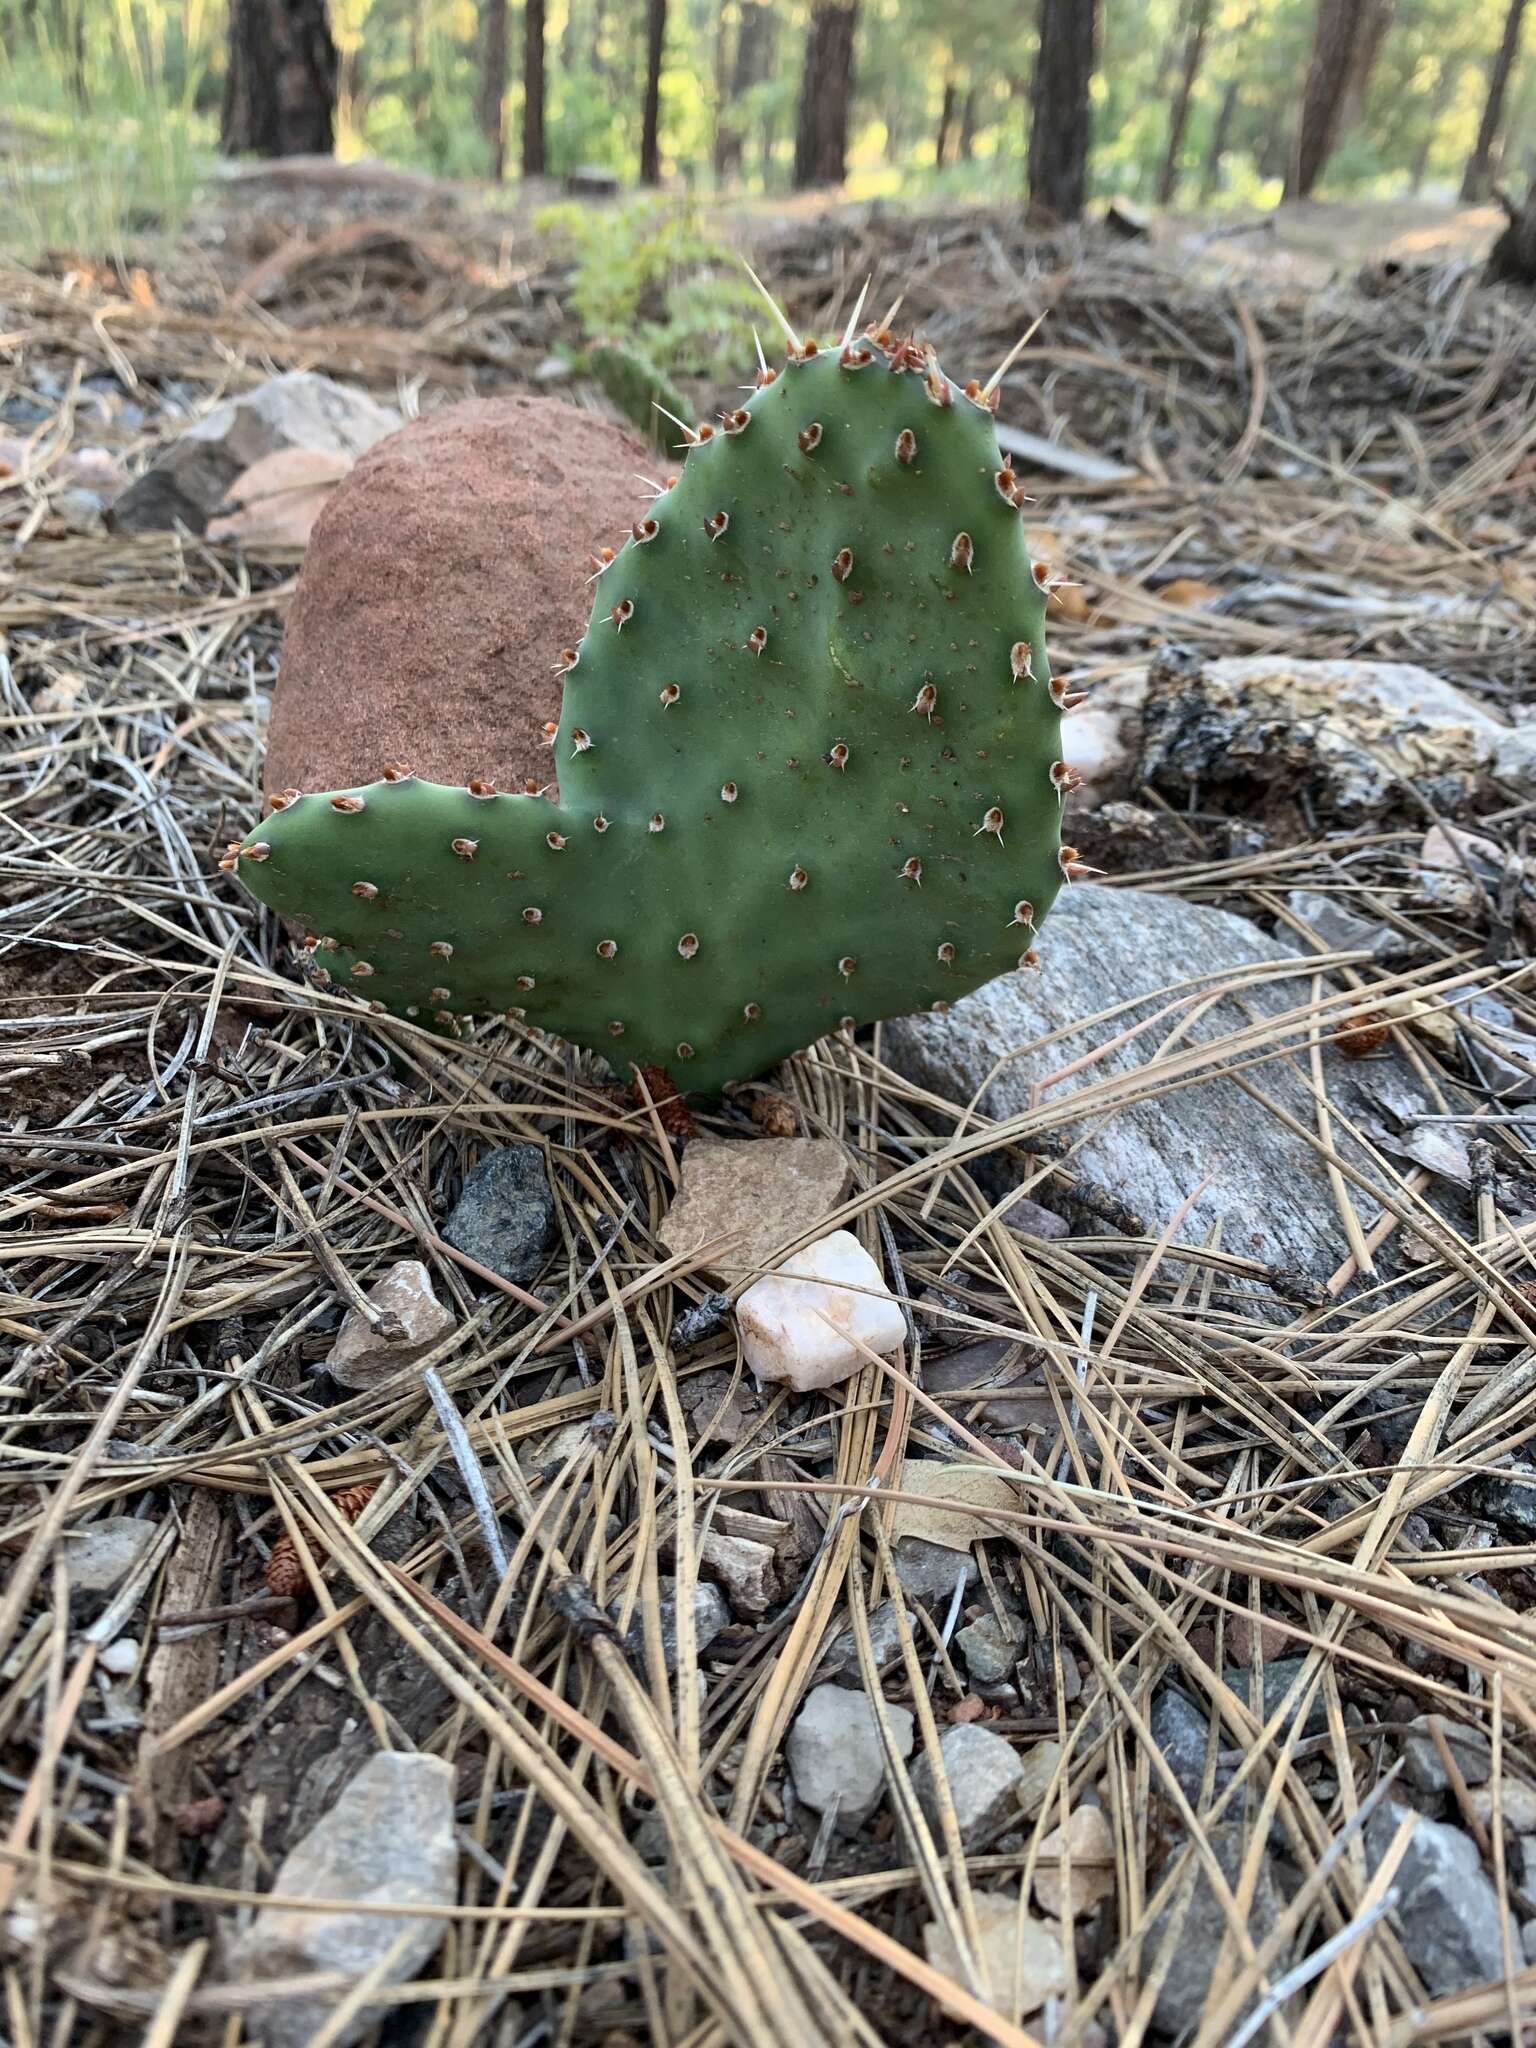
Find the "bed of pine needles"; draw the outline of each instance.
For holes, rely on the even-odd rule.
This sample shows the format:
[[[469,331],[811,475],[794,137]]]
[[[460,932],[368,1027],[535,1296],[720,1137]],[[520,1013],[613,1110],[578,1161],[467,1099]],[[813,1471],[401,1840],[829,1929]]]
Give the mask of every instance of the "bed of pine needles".
[[[913,1337],[900,1370],[874,1365],[831,1396],[757,1395],[729,1327],[685,1353],[669,1333],[712,1284],[657,1244],[678,1161],[655,1116],[616,1107],[594,1063],[490,1027],[449,1043],[295,981],[279,934],[215,863],[255,807],[264,714],[295,564],[175,539],[69,534],[52,510],[56,456],[80,441],[137,444],[173,429],[173,412],[286,367],[325,367],[411,408],[526,379],[561,330],[560,279],[533,246],[522,263],[416,279],[408,319],[360,254],[262,305],[79,266],[0,276],[0,392],[41,401],[32,461],[0,486],[0,1475],[0,1894],[7,2029],[14,2043],[238,2041],[252,1995],[221,1976],[222,1942],[269,1890],[275,1862],[327,1803],[326,1759],[415,1746],[456,1765],[463,1888],[430,1974],[380,1999],[418,2009],[413,2040],[747,2048],[968,2038],[958,2010],[997,2043],[1140,2041],[1165,1963],[1146,1934],[1227,1829],[1242,1838],[1233,1926],[1272,1850],[1294,1880],[1269,1940],[1229,1942],[1197,2044],[1227,2043],[1258,1999],[1258,2038],[1406,2044],[1514,2034],[1536,2021],[1536,1977],[1513,1942],[1503,1984],[1429,1999],[1360,1839],[1406,1719],[1432,1709],[1486,1733],[1501,1777],[1536,1785],[1536,1546],[1511,1547],[1457,1493],[1536,1433],[1536,1225],[1511,1221],[1498,1190],[1531,1178],[1528,1126],[1486,1091],[1461,1035],[1397,1028],[1393,1046],[1473,1143],[1466,1197],[1431,1205],[1427,1172],[1389,1156],[1337,1174],[1339,1271],[1305,1303],[1236,1287],[1262,1279],[1222,1245],[1112,1232],[1045,1243],[1008,1228],[973,1170],[1005,1153],[1039,1197],[1086,1120],[1215,1070],[1314,1060],[1317,1146],[1333,1155],[1322,1045],[1388,980],[1435,1012],[1482,986],[1536,1030],[1524,889],[1470,917],[1412,913],[1420,963],[1405,975],[1357,958],[1297,975],[1291,1008],[1216,1041],[1178,1043],[1125,1077],[1082,1071],[1007,1126],[919,1094],[882,1062],[879,1031],[826,1041],[771,1077],[798,1129],[844,1146],[853,1184],[844,1212],[908,1303]],[[1536,692],[1536,319],[1461,268],[1312,290],[1115,246],[1039,246],[1000,213],[814,218],[765,236],[758,253],[804,331],[834,331],[867,273],[956,361],[984,375],[1039,312],[1048,318],[1004,386],[1003,418],[1133,466],[1133,484],[1040,479],[1041,510],[1091,601],[1056,626],[1060,665],[1110,676],[1174,636],[1206,651],[1416,658],[1510,714]],[[1065,1747],[1046,1807],[1001,1851],[926,1824],[900,1767],[883,1820],[849,1846],[793,1807],[784,1734],[831,1636],[849,1628],[868,1672],[867,1618],[891,1585],[890,1498],[906,1448],[1007,1473],[1016,1507],[987,1521],[979,1599],[1029,1616],[1035,1685],[991,1726]],[[929,1968],[920,1930],[938,1920],[965,1952],[977,1886],[1030,1890],[1050,1831],[1094,1787],[1113,1828],[1113,1894],[1069,1956],[1071,1988],[1047,2014],[1019,2022]],[[1231,857],[1219,826],[1177,819],[1178,861],[1136,877],[1272,921],[1287,889],[1315,887],[1394,922],[1423,820]],[[545,1148],[562,1246],[532,1297],[468,1271],[438,1233],[467,1164],[510,1141]],[[317,1376],[342,1311],[400,1256],[422,1257],[459,1321],[433,1363],[347,1399]],[[704,1532],[742,1507],[783,1525],[782,1601],[699,1650],[688,1615]],[[157,1532],[140,1570],[94,1621],[70,1617],[66,1536],[102,1514],[146,1516]],[[919,1755],[963,1705],[946,1612],[920,1613],[883,1685],[917,1713]],[[676,1673],[650,1648],[631,1663],[551,1593],[575,1573],[622,1618],[656,1614],[664,1574],[681,1593]],[[1212,1717],[1205,1796],[1186,1800],[1148,1739],[1150,1701],[1170,1673]],[[924,1375],[985,1338],[1006,1338],[1043,1393],[1033,1429],[1000,1427],[985,1389]],[[1304,1657],[1292,1710],[1253,1714],[1219,1674],[1241,1658]],[[1519,1919],[1532,1915],[1502,1824],[1465,1819]],[[750,1093],[700,1115],[700,1129],[754,1141]],[[1514,802],[1477,825],[1519,856],[1529,815]],[[1217,585],[1221,601],[1194,611],[1157,595],[1177,575]],[[1393,1287],[1359,1268],[1394,1235],[1413,1250]],[[142,1645],[135,1670],[108,1676],[99,1652],[125,1634]],[[1170,1003],[1202,1001],[1169,963]]]

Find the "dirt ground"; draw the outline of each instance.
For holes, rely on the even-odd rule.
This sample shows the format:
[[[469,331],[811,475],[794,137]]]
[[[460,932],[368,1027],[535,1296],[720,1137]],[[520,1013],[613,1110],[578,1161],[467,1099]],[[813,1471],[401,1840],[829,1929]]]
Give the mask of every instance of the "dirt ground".
[[[1114,884],[1231,911],[1308,962],[1290,1005],[1201,1041],[1178,960],[1134,1071],[1099,1064],[1005,1121],[913,1088],[873,1032],[841,1033],[694,1115],[696,1135],[750,1148],[778,1129],[832,1141],[849,1165],[846,1210],[913,1318],[902,1375],[871,1365],[828,1397],[757,1386],[705,1265],[669,1259],[658,1235],[694,1139],[615,1091],[602,1066],[497,1020],[445,1039],[317,987],[217,857],[258,812],[262,730],[299,558],[86,520],[64,458],[89,447],[137,475],[197,412],[284,369],[319,369],[412,411],[537,382],[552,353],[579,345],[568,261],[504,208],[412,178],[296,169],[230,181],[176,248],[0,273],[0,433],[25,445],[0,478],[0,1452],[6,1484],[0,1604],[1,1967],[17,2042],[254,2042],[271,2024],[237,1959],[285,1858],[381,1748],[451,1771],[445,1941],[357,1994],[381,2042],[777,2048],[817,2035],[851,2043],[1486,2040],[1536,2023],[1536,1977],[1517,1930],[1536,1918],[1536,1676],[1531,1159],[1520,1084],[1492,1076],[1467,997],[1495,990],[1519,1034],[1536,1031],[1530,799],[1492,778],[1456,790],[1404,776],[1367,819],[1328,816],[1306,779],[1140,784],[1072,823]],[[1263,230],[1178,219],[1145,244],[1031,236],[1010,209],[755,211],[733,223],[801,333],[838,334],[862,283],[981,379],[1045,316],[1002,384],[1002,423],[1108,469],[1030,468],[1031,518],[1066,577],[1049,627],[1057,672],[1102,689],[1166,656],[1417,662],[1511,723],[1536,703],[1536,317],[1477,278],[1492,215],[1408,206],[1289,209]],[[1238,1065],[1254,1127],[1283,1118],[1265,1083],[1277,1062],[1307,1075],[1305,1143],[1325,1161],[1338,1265],[1322,1283],[1262,1268],[1239,1244],[1154,1229],[1073,1163],[1088,1132]],[[918,1730],[868,1821],[844,1831],[799,1796],[787,1738],[814,1683],[876,1683]],[[443,1227],[478,1160],[501,1146],[535,1147],[550,1189],[549,1243],[532,1278],[509,1283],[453,1251]],[[327,1371],[344,1315],[401,1258],[422,1259],[453,1322],[434,1365],[351,1390]],[[1465,1174],[1438,1174],[1384,1125],[1344,1170],[1339,1046],[1370,1012],[1372,1053],[1473,1132]],[[894,1526],[908,1456],[1005,1486],[1010,1508],[976,1506],[972,1583],[925,1590]],[[917,1800],[917,1758],[970,1725],[999,1737],[1034,1776],[1037,1797],[962,1842],[949,1789]],[[1325,945],[1288,910],[1300,890],[1390,929],[1387,953]],[[1425,834],[1472,827],[1494,850],[1460,895],[1425,883]],[[110,1591],[71,1587],[71,1556],[110,1519],[137,1562]],[[1421,1910],[1488,1898],[1470,1957],[1443,1971]],[[1451,1874],[1436,1891],[1388,1809],[1403,1797],[1435,1828]],[[1009,1994],[1024,1916],[1057,1958],[1047,1992]],[[996,1190],[1026,1185],[1069,1229],[1046,1238],[1006,1211]],[[1018,1653],[999,1681],[956,1638],[987,1621]],[[386,1820],[325,1873],[402,1864]],[[976,1956],[999,1893],[1009,1947]],[[760,1600],[719,1559],[765,1565]],[[703,418],[725,394],[683,371]]]

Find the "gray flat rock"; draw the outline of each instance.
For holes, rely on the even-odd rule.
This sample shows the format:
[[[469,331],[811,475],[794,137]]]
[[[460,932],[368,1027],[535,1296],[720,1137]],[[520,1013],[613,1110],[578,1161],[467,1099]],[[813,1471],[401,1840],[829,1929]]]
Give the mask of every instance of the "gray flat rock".
[[[1440,1996],[1503,1976],[1501,1904],[1471,1836],[1458,1828],[1420,1816],[1395,1878],[1399,1899],[1396,1916],[1403,1943],[1430,1994]],[[1377,1810],[1366,1827],[1367,1857],[1372,1866],[1379,1862],[1409,1807],[1389,1801]]]
[[[285,449],[302,448],[354,457],[401,426],[400,416],[365,393],[315,372],[293,371],[274,377],[239,397],[222,403],[191,424],[163,449],[151,467],[116,499],[111,511],[112,525],[119,531],[164,530],[179,526],[200,534],[236,479],[260,459]]]
[[[125,1516],[107,1516],[65,1536],[62,1547],[73,1595],[92,1597],[109,1595],[119,1586],[140,1561],[157,1534],[156,1523]]]
[[[826,1682],[813,1688],[807,1695],[788,1737],[787,1756],[797,1796],[803,1804],[822,1814],[835,1805],[837,1829],[853,1833],[877,1806],[885,1787],[885,1755],[873,1705],[865,1693]],[[913,1716],[907,1708],[886,1703],[898,1752],[905,1759],[913,1747]]]
[[[999,1121],[1028,1109],[1031,1083],[1105,1044],[1165,1005],[1159,990],[1193,975],[1207,994],[1237,969],[1297,958],[1297,975],[1220,998],[1188,1027],[1193,1041],[1218,1039],[1267,1014],[1279,1013],[1309,1000],[1311,970],[1296,953],[1232,914],[1155,892],[1076,885],[1063,891],[1043,931],[1043,972],[1007,974],[958,1002],[947,1015],[921,1014],[885,1026],[886,1057],[901,1074],[953,1101],[966,1102],[987,1082],[980,1107]],[[1208,1175],[1212,1178],[1179,1229],[1183,1242],[1198,1243],[1219,1223],[1225,1250],[1316,1281],[1329,1275],[1349,1253],[1325,1171],[1316,1151],[1226,1078],[1213,1075],[1121,1110],[1106,1123],[1085,1118],[1073,1166],[1112,1190],[1157,1233]],[[1343,1155],[1369,1167],[1344,1128],[1347,1119],[1423,1116],[1431,1107],[1396,1054],[1355,1062],[1329,1048],[1324,1054],[1328,1093],[1340,1110],[1333,1136]],[[1309,1130],[1316,1121],[1304,1051],[1252,1068],[1250,1082]],[[1074,1090],[1141,1069],[1181,1018],[1167,1017],[1066,1083],[1049,1099],[1062,1105]],[[1098,1025],[1074,1029],[1077,1020],[1130,1001],[1132,1008]],[[1042,1051],[1038,1042],[1058,1030],[1066,1035]],[[988,1082],[994,1066],[1009,1053],[1017,1054]]]
[[[330,1809],[285,1857],[272,1882],[275,1893],[295,1897],[398,1906],[450,1907],[457,1895],[458,1853],[454,1828],[452,1767],[439,1759],[409,1752],[379,1752],[348,1781]],[[385,1982],[398,1984],[414,1976],[436,1951],[450,1923],[440,1914],[410,1916],[262,1908],[234,1947],[231,1972],[237,1981],[273,1979],[321,1971],[340,1971],[355,1979],[377,1965],[404,1936],[401,1950],[392,1958]],[[338,1995],[276,1999],[251,2008],[245,2023],[250,2034],[271,2048],[302,2048],[327,2020]],[[384,2013],[371,2004],[332,2038],[342,2048],[377,2026]]]

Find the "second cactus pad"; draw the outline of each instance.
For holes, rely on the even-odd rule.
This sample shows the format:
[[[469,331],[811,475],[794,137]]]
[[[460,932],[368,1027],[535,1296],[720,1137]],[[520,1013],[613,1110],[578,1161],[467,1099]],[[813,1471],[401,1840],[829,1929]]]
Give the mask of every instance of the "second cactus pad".
[[[308,926],[317,970],[377,1005],[428,1022],[508,1010],[627,1066],[667,1066],[682,1088],[708,1090],[754,1074],[833,1029],[948,1001],[1019,965],[1074,858],[1060,842],[1061,802],[1076,780],[1060,758],[1061,686],[1051,684],[1043,643],[1045,596],[986,399],[952,385],[926,350],[881,333],[826,351],[803,343],[734,410],[690,440],[681,470],[597,577],[591,623],[568,668],[553,761],[560,797],[423,783],[398,766],[353,792],[292,794],[230,856],[258,898]]]

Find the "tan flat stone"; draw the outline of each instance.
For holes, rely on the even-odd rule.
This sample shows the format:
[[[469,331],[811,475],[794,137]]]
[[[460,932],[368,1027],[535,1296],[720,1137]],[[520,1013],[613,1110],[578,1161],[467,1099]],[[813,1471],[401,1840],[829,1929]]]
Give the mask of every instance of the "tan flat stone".
[[[843,1149],[832,1140],[791,1138],[713,1142],[700,1139],[690,1144],[683,1160],[679,1192],[657,1235],[669,1254],[688,1256],[712,1246],[704,1271],[729,1280],[749,1280],[776,1265],[795,1241],[822,1223],[840,1203],[848,1185],[849,1169]]]

